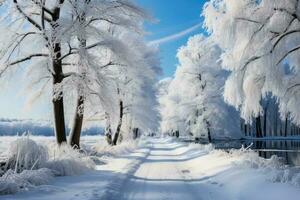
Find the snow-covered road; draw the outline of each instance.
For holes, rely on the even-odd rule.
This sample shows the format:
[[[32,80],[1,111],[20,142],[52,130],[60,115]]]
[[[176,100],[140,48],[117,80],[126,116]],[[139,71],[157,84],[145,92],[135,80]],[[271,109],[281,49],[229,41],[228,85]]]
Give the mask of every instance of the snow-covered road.
[[[138,200],[143,199],[147,200],[154,199],[174,199],[172,200],[181,199],[201,199],[201,192],[194,187],[194,182],[198,180],[191,181],[190,172],[186,165],[187,158],[180,151],[181,144],[177,143],[169,143],[165,140],[158,140],[153,142],[149,148],[149,152],[135,172],[126,182],[121,190],[122,198],[125,199]]]
[[[205,146],[196,144],[192,145],[181,143],[169,138],[146,138],[144,142],[134,152],[103,159],[106,164],[99,164],[95,170],[79,176],[60,177],[51,182],[51,185],[43,186],[39,186],[29,191],[18,193],[14,195],[0,196],[0,199],[11,200],[21,199],[26,200],[115,200],[174,200],[178,199],[183,200],[282,200],[286,199],[293,200],[299,199],[300,194],[300,190],[299,186],[294,186],[289,183],[280,183],[286,179],[281,179],[285,174],[273,167],[274,161],[269,162],[259,158],[253,153],[246,153],[239,151],[229,154],[222,151],[212,151],[212,146]],[[290,174],[292,178],[298,174]]]

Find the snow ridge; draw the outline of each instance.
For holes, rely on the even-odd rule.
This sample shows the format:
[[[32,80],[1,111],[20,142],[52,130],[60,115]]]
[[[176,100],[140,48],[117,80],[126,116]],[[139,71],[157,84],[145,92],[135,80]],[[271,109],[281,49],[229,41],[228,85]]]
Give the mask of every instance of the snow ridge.
[[[150,149],[149,149],[152,144],[146,144],[145,148],[140,148],[130,155],[129,157],[135,157],[135,159],[128,165],[124,167],[126,168],[120,171],[124,171],[124,174],[116,174],[114,178],[108,186],[103,190],[105,190],[105,194],[101,197],[101,199],[106,200],[118,200],[123,198],[123,186],[127,184],[130,177],[134,176],[134,175],[139,168],[142,163],[147,159],[150,154]]]

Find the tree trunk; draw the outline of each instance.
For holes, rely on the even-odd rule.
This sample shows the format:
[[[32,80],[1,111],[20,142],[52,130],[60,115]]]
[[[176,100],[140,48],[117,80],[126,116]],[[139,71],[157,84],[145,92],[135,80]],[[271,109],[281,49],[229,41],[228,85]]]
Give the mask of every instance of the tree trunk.
[[[210,129],[210,125],[209,121],[206,120],[207,129],[208,139],[209,143],[213,142],[212,141],[212,139]]]
[[[280,123],[280,136],[283,136],[282,125],[282,123]]]
[[[110,117],[108,113],[105,113],[106,124],[105,128],[105,132],[106,140],[109,145],[112,145],[112,133],[111,126]]]
[[[70,145],[74,148],[80,148],[80,137],[82,128],[84,113],[84,97],[80,95],[78,99],[77,98],[76,112],[74,118],[73,126],[70,132],[70,136],[69,141],[70,139]]]
[[[253,137],[251,130],[251,126],[253,125],[247,124],[247,134],[249,137]]]
[[[55,94],[53,95],[58,95],[57,98],[53,98],[54,123],[55,129],[56,138],[57,142],[59,145],[66,142],[65,118],[64,117],[64,109],[63,92],[61,91],[60,90],[59,94]],[[52,58],[53,76],[53,86],[55,87],[56,84],[60,84],[63,80],[63,74],[61,56],[61,45],[59,40],[57,39],[55,34],[51,37],[51,41],[53,46],[53,52],[54,54]],[[53,12],[53,22],[54,22],[58,21],[60,17],[60,7],[57,7]],[[53,32],[56,32],[56,27],[55,23],[52,26]]]
[[[264,125],[263,134],[265,138],[267,135],[267,112],[268,108],[266,105],[264,112],[264,123],[263,121]]]
[[[70,143],[73,148],[80,148],[80,138],[82,127],[84,115],[84,103],[85,97],[82,93],[84,92],[80,90],[85,88],[83,86],[79,84],[78,87],[78,95],[79,95],[77,100],[76,111],[74,118],[73,126],[70,133]],[[79,51],[81,51],[81,53],[86,53],[85,51],[87,42],[86,37],[84,33],[80,33],[77,39],[78,39],[79,43]],[[86,70],[84,62],[81,61],[85,58],[81,58],[79,62],[79,71],[82,76],[82,79],[85,80],[86,78]],[[84,10],[80,15],[79,20],[80,24],[85,24],[86,20],[86,14]],[[86,5],[87,4],[91,3],[90,2],[89,0],[85,0]]]
[[[257,118],[256,116],[256,136],[257,138],[261,138],[262,136],[261,121],[261,119],[259,115]]]
[[[66,132],[65,127],[64,108],[63,93],[61,90],[58,95],[54,93],[56,92],[52,92],[58,97],[53,99],[54,122],[56,138],[56,140],[59,145],[66,142]],[[62,74],[62,64],[60,59],[58,59],[61,55],[61,51],[60,44],[56,43],[58,44],[55,44],[54,53],[55,54],[57,58],[53,60],[53,68],[54,72],[53,79],[53,86],[55,87],[56,84],[60,84],[61,83],[63,79]]]
[[[110,134],[106,134],[106,140],[109,145],[113,145],[112,139],[112,135]]]
[[[105,130],[105,134],[107,143],[110,145],[114,144],[112,142],[112,132],[110,123],[106,126]]]
[[[74,149],[74,147],[79,149],[80,147],[80,137],[82,128],[84,113],[84,100],[85,98],[83,94],[82,96],[82,91],[79,89],[83,88],[79,83],[78,87],[78,91],[79,95],[77,99],[76,112],[74,117],[73,126],[70,133],[70,144]],[[82,79],[84,80],[86,76],[85,66],[79,60],[80,73],[81,71]],[[78,38],[78,39],[80,43],[80,49],[85,49],[86,47],[86,39],[84,38]],[[81,17],[85,19],[85,14]],[[83,21],[83,19],[80,20]]]
[[[113,145],[117,145],[118,140],[120,133],[122,124],[123,116],[123,108],[124,110],[123,102],[121,99],[119,102],[119,107],[120,111],[119,111],[120,113],[119,118],[119,122],[114,136],[113,141]]]
[[[210,144],[212,141],[210,130],[210,128],[206,129],[208,130],[208,140]]]
[[[137,139],[139,136],[139,129],[137,128],[133,128],[133,139]]]
[[[275,136],[278,136],[278,114],[276,111],[275,116],[275,121],[274,130]]]
[[[244,125],[243,121],[244,120],[240,119],[240,127],[241,133],[243,131]]]
[[[244,124],[244,133],[246,137],[248,136],[247,133],[247,124]]]
[[[287,137],[288,123],[288,117],[286,117],[285,120],[285,125],[284,136]]]
[[[175,133],[176,137],[179,138],[179,131],[178,129]]]

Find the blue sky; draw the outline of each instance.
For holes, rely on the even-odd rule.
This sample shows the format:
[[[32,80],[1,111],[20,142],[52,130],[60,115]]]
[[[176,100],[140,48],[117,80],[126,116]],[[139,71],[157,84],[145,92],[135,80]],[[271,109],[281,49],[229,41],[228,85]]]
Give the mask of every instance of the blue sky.
[[[185,44],[190,36],[204,31],[201,28],[202,21],[200,16],[202,8],[206,0],[135,0],[138,4],[149,12],[157,21],[156,23],[149,23],[145,24],[145,28],[148,33],[146,36],[146,40],[150,42],[153,41],[164,41],[159,45],[160,51],[161,64],[164,73],[161,78],[172,76],[175,72],[177,63],[176,54],[179,47]],[[0,88],[1,101],[0,106],[0,118],[19,118],[26,119],[30,118],[35,119],[52,119],[52,107],[50,99],[42,99],[29,110],[24,110],[26,92],[24,92],[25,89],[22,83],[24,81],[21,76],[19,77],[15,77],[7,83],[5,87]],[[177,36],[181,34],[181,38]]]
[[[148,11],[159,22],[153,23],[146,23],[145,28],[148,33],[146,37],[147,41],[155,40],[179,33],[197,25],[200,25],[189,33],[179,38],[160,44],[160,52],[161,62],[164,73],[163,77],[172,76],[176,69],[177,61],[176,57],[177,49],[186,43],[189,37],[197,33],[204,32],[201,28],[202,20],[200,16],[201,14],[202,8],[206,0],[136,0],[137,3]]]

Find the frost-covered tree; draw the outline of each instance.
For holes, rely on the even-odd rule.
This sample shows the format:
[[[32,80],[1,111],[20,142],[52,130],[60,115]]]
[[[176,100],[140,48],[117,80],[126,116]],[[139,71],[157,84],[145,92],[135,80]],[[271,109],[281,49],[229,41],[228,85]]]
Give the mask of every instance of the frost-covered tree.
[[[127,63],[124,63],[115,70],[115,78],[118,98],[119,116],[117,126],[113,138],[113,144],[116,145],[119,140],[121,132],[122,130],[122,138],[132,138],[132,134],[133,130],[137,131],[137,130],[145,132],[156,129],[158,120],[157,117],[157,111],[155,110],[156,100],[155,92],[154,88],[157,74],[160,70],[156,50],[147,46],[141,35],[128,32],[128,34],[122,34],[122,38],[126,39],[127,43],[130,47],[130,59],[127,60]]]
[[[299,99],[299,47],[300,43],[299,36],[300,25],[299,10],[299,0],[263,0],[259,1],[255,0],[243,0],[239,1],[227,0],[212,0],[206,4],[204,9],[205,25],[214,40],[225,52],[221,55],[223,68],[231,71],[231,75],[226,82],[225,89],[225,98],[227,102],[241,110],[242,117],[248,122],[251,121],[253,116],[258,117],[263,114],[262,99],[266,97],[270,94],[276,97],[279,103],[279,109],[282,119],[285,119],[287,115],[293,122],[299,124],[300,120]]]
[[[179,60],[179,65],[176,71],[174,79],[171,82],[168,88],[168,104],[173,105],[168,109],[172,109],[174,111],[169,111],[171,120],[173,118],[171,129],[192,135],[195,137],[200,137],[204,135],[211,141],[212,137],[219,138],[238,136],[239,132],[238,128],[239,120],[238,113],[224,103],[222,95],[223,87],[226,76],[226,71],[222,70],[219,62],[218,62],[221,51],[220,48],[215,45],[212,40],[201,35],[197,35],[190,38],[186,46],[181,47],[178,52],[177,56]]]
[[[185,132],[185,120],[179,113],[179,105],[181,104],[181,100],[180,95],[176,90],[177,89],[172,89],[174,84],[175,79],[167,78],[160,81],[157,86],[159,91],[158,94],[159,104],[159,109],[161,121],[160,128],[161,133],[165,135],[175,135],[175,133]]]
[[[113,78],[106,68],[126,62],[130,56],[130,48],[119,37],[110,33],[111,27],[120,27],[119,31],[127,29],[134,33],[141,31],[141,22],[146,16],[142,10],[128,1],[118,0],[114,1],[110,0],[86,0],[82,1],[76,0],[67,1],[63,0],[52,1],[46,0],[34,1],[12,0],[5,2],[1,16],[1,28],[3,33],[0,58],[1,64],[0,75],[4,76],[8,72],[14,70],[13,66],[26,67],[32,81],[39,84],[39,90],[35,96],[39,96],[50,88],[48,83],[52,80],[52,94],[54,113],[54,120],[56,137],[59,144],[66,142],[65,117],[64,98],[71,99],[73,92],[77,97],[76,110],[70,140],[70,144],[79,146],[79,139],[83,118],[85,104],[91,105],[94,103],[101,104],[101,108],[105,108],[109,101],[116,97],[110,89],[112,88]],[[101,101],[87,100],[96,98]]]
[[[91,110],[95,111],[93,104],[100,104],[100,109],[102,109],[102,113],[111,113],[111,120],[114,120],[113,109],[117,110],[114,103],[119,97],[121,92],[118,86],[118,75],[123,71],[132,71],[136,70],[136,66],[132,64],[135,57],[132,47],[127,41],[126,43],[122,35],[129,34],[137,34],[141,35],[142,31],[142,22],[147,17],[143,10],[127,1],[111,1],[107,0],[99,1],[93,1],[78,1],[70,2],[73,9],[72,18],[75,22],[71,31],[72,35],[68,44],[71,50],[68,60],[72,68],[68,67],[68,78],[67,85],[74,86],[77,94],[77,99],[75,115],[70,135],[70,142],[72,146],[79,146],[81,127],[82,127],[85,104],[90,105]],[[72,53],[72,49],[78,49],[76,53]],[[97,98],[98,101],[93,100]]]
[[[59,144],[67,141],[66,140],[63,92],[61,88],[64,77],[63,70],[63,55],[64,53],[62,49],[63,44],[62,37],[68,26],[61,26],[61,23],[66,22],[62,18],[63,0],[57,1],[34,1],[13,0],[5,2],[4,9],[1,13],[1,32],[3,33],[1,39],[1,67],[0,71],[1,75],[8,71],[13,66],[24,64],[30,65],[29,67],[35,70],[40,69],[39,73],[40,77],[36,79],[48,79],[51,77],[53,85],[53,103],[54,117],[56,137]]]
[[[159,110],[161,122],[160,123],[160,130],[161,134],[168,134],[168,133],[173,127],[171,124],[172,119],[171,121],[169,110],[170,111],[172,106],[168,94],[169,90],[168,89],[172,80],[173,79],[168,77],[168,78],[163,79],[158,82],[156,87],[157,87],[158,92],[157,96],[159,105],[158,110]]]
[[[142,42],[135,51],[142,53],[141,56],[142,62],[139,66],[139,73],[135,79],[137,83],[140,82],[138,87],[133,87],[137,90],[131,94],[131,97],[127,98],[128,105],[127,118],[129,121],[128,131],[129,133],[133,132],[133,137],[137,137],[141,133],[150,133],[158,131],[159,121],[159,116],[157,108],[158,104],[157,99],[156,89],[157,77],[161,72],[157,49],[151,46],[147,46]]]

